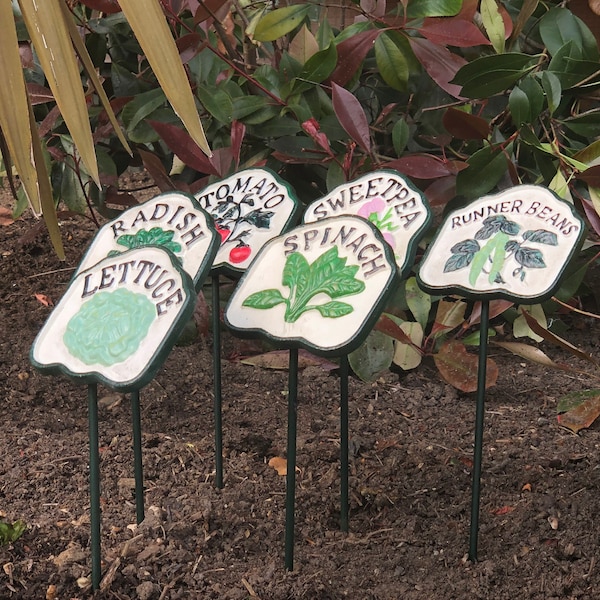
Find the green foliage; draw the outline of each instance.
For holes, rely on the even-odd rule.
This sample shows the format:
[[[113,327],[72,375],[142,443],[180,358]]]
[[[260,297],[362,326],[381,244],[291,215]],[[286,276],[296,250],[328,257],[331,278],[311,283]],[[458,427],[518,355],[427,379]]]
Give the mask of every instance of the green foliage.
[[[193,193],[241,168],[266,165],[286,179],[306,204],[340,184],[379,168],[397,169],[422,190],[431,205],[445,209],[518,184],[542,184],[575,203],[593,231],[600,232],[599,201],[594,189],[600,186],[599,158],[600,108],[591,96],[600,84],[598,43],[586,24],[560,2],[421,0],[377,3],[377,15],[349,2],[346,13],[358,17],[344,26],[329,21],[326,10],[309,2],[273,9],[266,3],[224,5],[211,15],[197,2],[164,2],[165,12],[192,86],[213,157],[209,158],[196,147],[174,113],[122,13],[103,14],[95,0],[72,1],[73,13],[112,104],[135,151],[132,158],[121,147],[94,93],[88,92],[89,113],[101,172],[102,188],[98,190],[81,163],[36,61],[29,61],[24,72],[28,84],[36,94],[35,111],[51,168],[55,200],[78,212],[97,210],[112,217],[110,209],[125,203],[116,180],[128,167],[144,164],[163,191],[178,189]],[[386,350],[388,364],[413,365],[419,356],[436,353],[448,338],[466,339],[477,325],[476,311],[461,301],[418,298],[412,282],[404,286],[387,310],[395,327],[383,328],[396,342]],[[489,257],[498,267],[509,252],[520,255],[521,272],[539,266],[544,257],[528,252],[527,244],[537,232],[518,233],[499,226],[476,240],[464,240],[454,248],[449,268],[469,268],[476,279]],[[586,268],[579,264],[577,274],[557,296],[566,300],[577,291]],[[271,307],[291,300],[265,292],[258,302]],[[296,319],[306,306],[286,309]],[[19,28],[25,49],[29,43],[25,29]],[[299,287],[297,279],[287,285]]]
[[[12,523],[0,521],[0,545],[5,545],[13,543],[19,539],[26,530],[27,526],[23,521],[17,520],[16,522]]]

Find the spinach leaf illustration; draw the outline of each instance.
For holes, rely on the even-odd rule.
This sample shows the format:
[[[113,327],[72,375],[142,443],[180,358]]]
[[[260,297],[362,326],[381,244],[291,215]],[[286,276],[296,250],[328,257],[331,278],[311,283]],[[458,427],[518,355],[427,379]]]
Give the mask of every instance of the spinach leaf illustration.
[[[282,284],[290,289],[287,300],[278,289],[268,289],[253,293],[244,300],[243,306],[260,309],[268,309],[283,303],[286,305],[284,320],[289,323],[296,322],[301,315],[310,310],[316,310],[325,318],[335,318],[350,314],[355,309],[352,305],[334,300],[341,297],[361,293],[365,288],[365,283],[354,277],[359,269],[358,265],[346,265],[346,258],[339,257],[338,248],[334,246],[309,264],[307,260],[301,253],[295,252],[288,256],[282,272]],[[333,300],[320,304],[310,304],[311,299],[320,294],[327,294]]]

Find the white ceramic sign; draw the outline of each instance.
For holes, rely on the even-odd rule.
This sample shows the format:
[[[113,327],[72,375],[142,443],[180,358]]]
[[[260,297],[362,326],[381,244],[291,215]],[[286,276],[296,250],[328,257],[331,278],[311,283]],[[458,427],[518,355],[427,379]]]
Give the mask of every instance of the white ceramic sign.
[[[418,241],[428,228],[431,220],[431,213],[425,198],[404,179],[398,172],[391,170],[379,170],[367,174],[355,180],[337,187],[327,195],[311,203],[304,212],[303,221],[306,223],[344,214],[360,216],[367,219],[375,225],[392,248],[398,265],[401,271],[411,267]]]
[[[193,310],[196,294],[192,280],[171,253],[159,247],[146,247],[128,251],[105,259],[75,277],[37,336],[31,350],[31,362],[42,371],[61,372],[85,383],[98,381],[116,389],[125,390],[138,389],[151,379]]]
[[[342,216],[300,226],[266,243],[238,284],[225,310],[225,323],[240,335],[262,335],[288,346],[299,345],[324,354],[341,354],[352,350],[360,344],[378,317],[397,277],[397,267],[389,246],[375,227],[363,219],[353,216]]]
[[[220,238],[209,215],[203,210],[192,196],[179,192],[168,192],[159,195],[127,210],[101,228],[92,241],[78,268],[78,273],[88,268],[107,256],[128,250],[152,245],[161,246],[172,252],[181,262],[184,269],[189,273],[198,289],[202,286],[205,277],[211,267],[220,242]]]
[[[221,245],[214,262],[213,269],[235,275],[239,275],[247,268],[263,245],[293,224],[299,209],[299,204],[290,187],[272,171],[262,168],[253,168],[240,171],[229,177],[208,186],[196,194],[197,201],[213,218],[221,239]]]
[[[418,281],[424,289],[434,294],[446,290],[467,295],[505,298],[523,301],[535,301],[549,297],[557,287],[560,277],[582,238],[584,227],[583,222],[572,206],[544,187],[532,185],[520,185],[495,195],[485,196],[448,215],[438,231],[419,266]]]

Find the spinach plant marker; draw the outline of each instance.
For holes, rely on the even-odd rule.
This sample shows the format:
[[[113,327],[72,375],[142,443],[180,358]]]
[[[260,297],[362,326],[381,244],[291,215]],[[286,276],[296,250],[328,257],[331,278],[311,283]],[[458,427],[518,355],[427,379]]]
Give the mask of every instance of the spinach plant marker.
[[[251,168],[236,173],[204,188],[196,196],[197,201],[212,217],[220,237],[220,246],[214,261],[211,274],[212,292],[213,366],[214,394],[215,466],[215,481],[218,488],[223,488],[222,443],[222,396],[221,373],[220,302],[219,282],[221,273],[237,279],[246,270],[262,246],[269,240],[283,232],[295,222],[300,206],[290,186],[269,169],[261,168]]]
[[[360,345],[379,316],[398,278],[398,270],[390,247],[376,228],[366,220],[356,216],[340,216],[297,227],[266,243],[241,279],[226,307],[225,322],[236,333],[242,336],[260,336],[290,350],[289,373],[285,547],[285,565],[288,570],[293,570],[298,360],[299,346],[322,356],[343,356]],[[347,523],[347,465],[342,470],[346,479],[343,485],[342,512]],[[347,430],[342,445],[347,448]]]
[[[485,394],[489,301],[495,299],[506,299],[522,304],[534,304],[550,298],[556,291],[567,265],[577,250],[583,238],[584,224],[572,206],[544,187],[532,185],[519,185],[497,194],[483,197],[449,214],[444,221],[426,252],[417,275],[418,284],[426,291],[434,295],[456,293],[482,302],[478,373],[469,552],[469,560],[477,561],[480,487]]]
[[[156,196],[123,212],[116,218],[106,223],[96,234],[78,267],[78,273],[92,266],[105,257],[119,254],[127,250],[152,246],[160,246],[173,253],[183,268],[191,277],[197,292],[199,292],[218,250],[220,239],[211,217],[202,209],[193,196],[180,192],[167,192]],[[139,390],[134,390],[130,397],[131,402],[134,458],[134,469],[136,485],[136,511],[138,524],[144,519],[144,503]]]
[[[305,223],[313,222],[339,215],[356,215],[368,220],[379,229],[385,240],[391,247],[399,270],[400,278],[404,277],[412,267],[418,243],[430,226],[432,218],[430,208],[425,197],[395,170],[383,169],[366,174],[359,178],[334,188],[328,195],[316,200],[307,207],[303,217]],[[348,359],[346,355],[341,358],[340,371],[340,390],[341,406],[340,417],[342,512],[340,520],[341,531],[348,531],[347,477],[348,467]]]
[[[118,391],[132,392],[132,398],[139,400],[139,390],[154,377],[193,311],[196,295],[193,281],[171,252],[161,247],[147,246],[108,257],[76,275],[38,334],[30,351],[30,358],[33,365],[44,373],[66,375],[76,382],[88,385],[90,463],[90,488],[92,587],[98,590],[101,574],[100,537],[100,489],[98,435],[97,383]],[[133,402],[136,470],[136,504],[138,523],[143,516],[143,486],[141,470],[141,455],[136,452],[140,442],[139,415]]]

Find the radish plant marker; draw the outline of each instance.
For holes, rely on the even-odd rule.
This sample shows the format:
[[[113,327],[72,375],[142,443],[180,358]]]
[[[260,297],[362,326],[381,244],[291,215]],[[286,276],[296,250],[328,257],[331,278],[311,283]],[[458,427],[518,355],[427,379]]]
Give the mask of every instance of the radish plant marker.
[[[196,299],[194,282],[172,253],[164,248],[147,246],[110,256],[76,275],[38,334],[31,348],[30,357],[32,364],[44,373],[66,375],[78,383],[88,384],[90,460],[90,482],[92,581],[93,588],[98,589],[100,581],[100,499],[97,402],[97,383],[122,392],[132,392],[132,399],[138,399],[139,390],[154,377],[193,311]],[[143,518],[143,486],[141,470],[139,415],[133,402],[136,476],[136,503],[138,522]]]
[[[559,287],[561,278],[583,239],[584,223],[571,205],[544,187],[532,185],[519,185],[494,195],[485,196],[449,214],[439,228],[420,265],[417,277],[419,285],[430,294],[437,295],[454,293],[482,301],[477,393],[469,557],[473,561],[477,560],[480,488],[489,312],[489,300],[505,299],[524,304],[538,303],[551,297]]]
[[[149,246],[161,246],[172,252],[179,260],[183,268],[191,277],[197,290],[200,290],[211,267],[219,247],[220,239],[210,215],[203,210],[193,196],[179,192],[166,192],[128,209],[116,218],[108,222],[99,230],[79,264],[77,272],[87,269],[107,256],[123,252],[127,250]]]
[[[225,313],[225,323],[238,335],[264,337],[278,345],[290,349],[288,415],[285,566],[289,570],[293,569],[296,442],[298,347],[325,356],[343,356],[360,345],[379,316],[397,280],[398,270],[390,247],[376,228],[366,220],[355,216],[340,216],[297,227],[266,243],[240,281],[229,301]],[[347,496],[341,502],[347,504]]]
[[[213,373],[214,389],[215,451],[216,487],[223,488],[222,448],[221,367],[220,306],[219,277],[221,273],[237,278],[246,270],[262,246],[269,240],[283,232],[295,222],[300,206],[290,186],[270,170],[262,168],[251,168],[236,173],[204,188],[196,196],[197,201],[212,216],[220,238],[220,246],[214,261],[211,278],[212,282]]]
[[[325,196],[308,205],[303,217],[305,223],[313,222],[337,215],[355,215],[365,218],[378,228],[386,241],[392,249],[402,279],[412,267],[418,243],[430,226],[432,216],[426,198],[395,170],[383,169],[366,174],[355,180],[338,186]],[[340,523],[342,531],[348,531],[348,504],[346,500],[348,495],[347,482],[348,460],[348,359],[346,355],[341,361],[340,380],[341,421],[340,425],[341,457],[341,486],[342,508]]]

